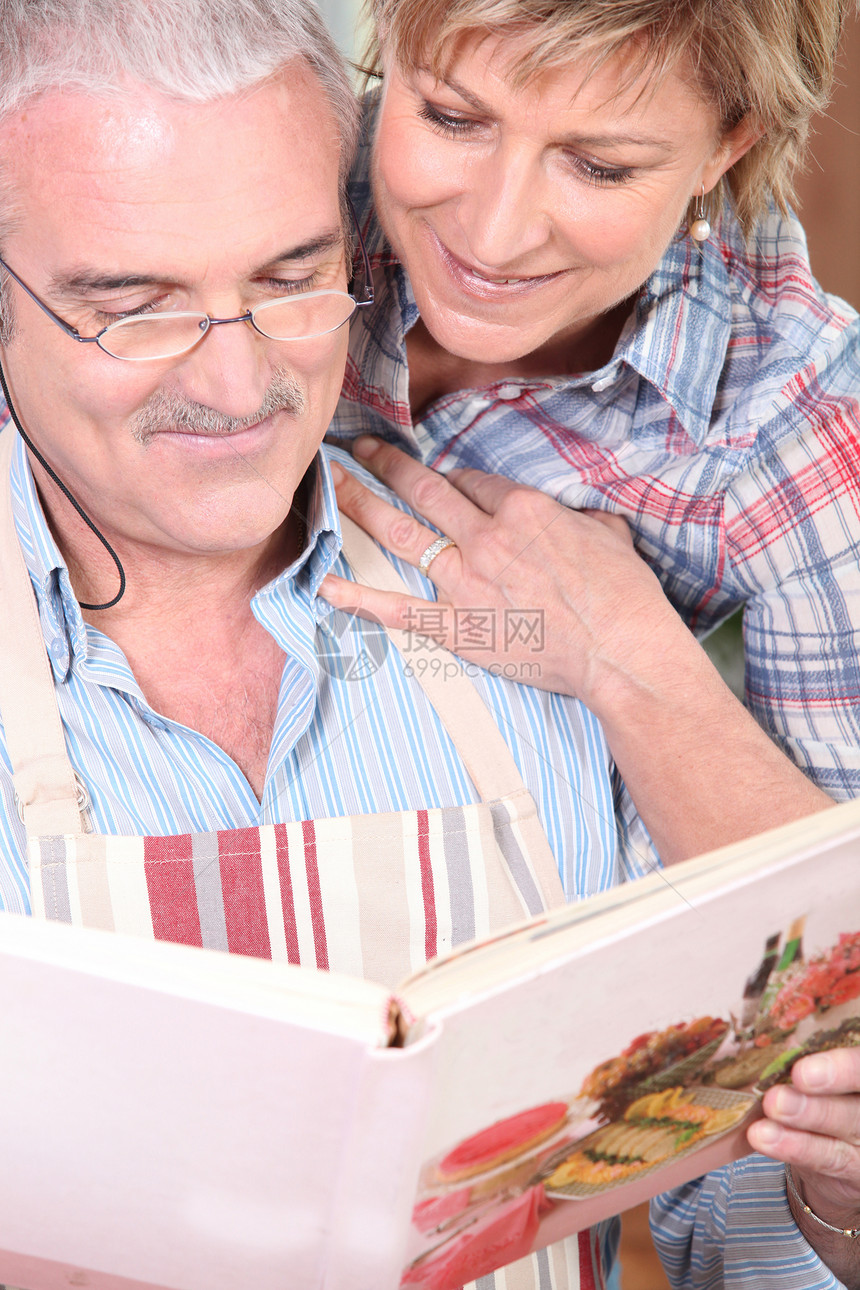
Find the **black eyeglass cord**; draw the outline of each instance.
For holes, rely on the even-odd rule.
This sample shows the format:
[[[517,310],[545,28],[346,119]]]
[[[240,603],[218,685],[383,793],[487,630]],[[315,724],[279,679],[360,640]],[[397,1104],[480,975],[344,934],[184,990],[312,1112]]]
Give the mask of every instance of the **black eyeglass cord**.
[[[109,609],[117,604],[124,594],[126,587],[126,576],[120,560],[115,551],[41,453],[22,426],[20,419],[12,402],[2,365],[0,363],[0,384],[12,419],[24,442],[82,519],[111,557],[119,573],[120,585],[118,592],[114,598],[102,604],[91,604],[79,602],[82,609],[94,611]]]

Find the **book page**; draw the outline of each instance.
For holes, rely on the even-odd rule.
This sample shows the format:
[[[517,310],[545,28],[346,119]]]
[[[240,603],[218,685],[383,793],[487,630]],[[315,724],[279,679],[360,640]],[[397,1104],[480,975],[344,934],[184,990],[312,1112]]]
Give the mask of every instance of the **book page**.
[[[744,1134],[766,1086],[790,1076],[791,1061],[806,1051],[860,1042],[860,818],[856,803],[818,818],[828,822],[812,846],[801,830],[799,850],[791,855],[783,833],[751,848],[752,862],[738,862],[739,848],[670,870],[671,889],[654,877],[631,886],[627,902],[616,893],[578,907],[567,933],[555,932],[565,910],[489,947],[497,968],[511,945],[513,966],[493,985],[480,948],[449,967],[462,989],[423,1018],[439,1030],[437,1079],[413,1217],[411,1255],[401,1284],[448,1290],[747,1151]],[[409,985],[407,997],[414,1008],[432,969]]]

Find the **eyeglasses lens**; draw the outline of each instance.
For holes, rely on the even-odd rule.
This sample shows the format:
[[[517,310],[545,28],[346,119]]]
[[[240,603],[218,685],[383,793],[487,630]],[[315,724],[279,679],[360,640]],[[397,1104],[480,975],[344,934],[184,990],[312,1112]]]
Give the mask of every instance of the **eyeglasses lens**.
[[[106,352],[119,359],[134,360],[167,358],[176,356],[191,349],[209,329],[210,322],[206,315],[195,313],[157,313],[120,320],[108,327],[101,336],[99,343]],[[256,307],[252,312],[254,327],[267,338],[279,340],[304,340],[323,336],[337,330],[349,320],[356,307],[353,298],[341,291],[322,291],[271,301]]]
[[[299,296],[272,301],[257,307],[253,312],[254,326],[270,339],[290,340],[309,339],[322,336],[336,330],[347,322],[356,308],[354,300],[343,291],[321,291]]]
[[[210,326],[206,315],[181,313],[173,315],[165,313],[122,319],[108,327],[101,337],[99,343],[106,352],[119,359],[151,359],[172,357],[193,347]]]

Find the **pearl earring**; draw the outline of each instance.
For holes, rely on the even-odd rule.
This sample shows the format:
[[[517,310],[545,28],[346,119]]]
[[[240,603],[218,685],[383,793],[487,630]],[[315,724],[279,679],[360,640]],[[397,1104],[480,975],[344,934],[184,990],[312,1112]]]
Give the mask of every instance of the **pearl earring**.
[[[692,239],[701,244],[708,240],[711,233],[711,226],[705,215],[704,201],[705,187],[702,183],[702,191],[698,198],[695,222],[690,225],[689,232]]]

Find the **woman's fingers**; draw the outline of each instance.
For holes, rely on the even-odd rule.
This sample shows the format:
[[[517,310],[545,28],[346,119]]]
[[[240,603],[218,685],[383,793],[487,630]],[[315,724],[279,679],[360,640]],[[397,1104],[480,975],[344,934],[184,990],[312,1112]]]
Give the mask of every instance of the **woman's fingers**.
[[[382,624],[386,627],[415,632],[428,637],[443,645],[448,645],[450,634],[450,607],[407,595],[369,587],[329,573],[320,584],[320,595],[335,608]]]
[[[766,1118],[756,1122],[748,1129],[748,1138],[753,1149],[789,1163],[813,1210],[830,1221],[849,1224],[850,1215],[860,1211],[860,1049],[846,1049],[813,1055],[797,1063],[792,1073],[792,1084],[774,1087],[766,1093],[763,1103]]]
[[[774,1145],[782,1143],[791,1149],[793,1162],[811,1168],[836,1173],[842,1173],[854,1156],[860,1181],[860,1097],[847,1095],[831,1098],[811,1097],[790,1086],[781,1086],[768,1092],[765,1108],[767,1119],[752,1126],[750,1132],[757,1140]]]
[[[584,508],[582,513],[596,520],[627,543],[632,549],[633,541],[632,531],[628,522],[623,516],[590,508]]]
[[[351,445],[355,458],[411,507],[437,527],[458,541],[466,542],[473,539],[486,517],[472,501],[448,481],[446,477],[416,461],[392,445],[368,436],[361,436]]]
[[[806,1093],[821,1095],[860,1094],[860,1048],[841,1048],[809,1055],[797,1061],[792,1070],[792,1083]]]
[[[380,498],[357,479],[333,462],[331,467],[340,509],[389,551],[418,568],[422,554],[438,536],[419,521]],[[456,547],[450,547],[441,552],[432,562],[427,574],[436,578],[446,569],[450,572],[457,555]]]

